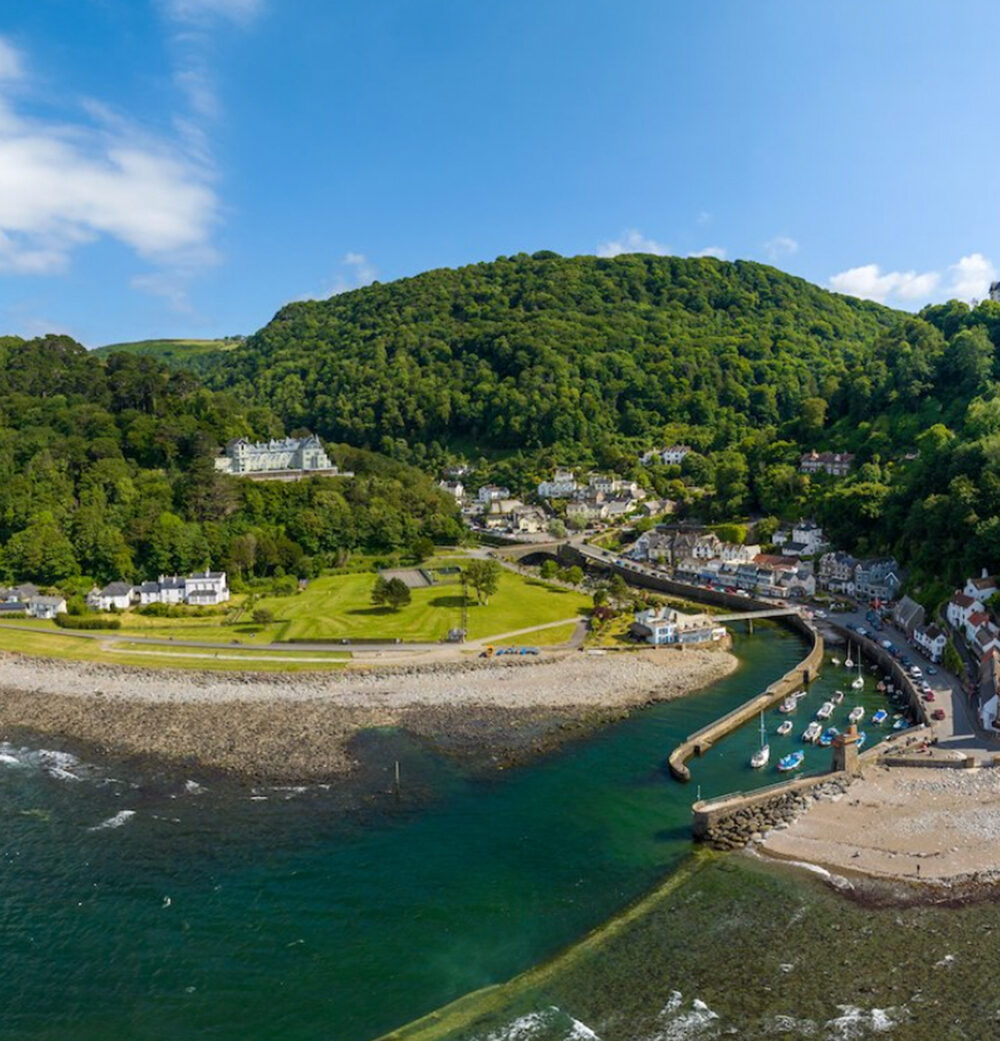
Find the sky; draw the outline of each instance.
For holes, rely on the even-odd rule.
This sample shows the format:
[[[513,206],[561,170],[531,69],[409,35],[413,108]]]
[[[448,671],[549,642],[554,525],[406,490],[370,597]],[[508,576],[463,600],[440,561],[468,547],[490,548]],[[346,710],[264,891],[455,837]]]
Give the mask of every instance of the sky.
[[[999,4],[992,0],[840,0],[833,4],[756,0],[250,0],[0,0],[0,334],[68,333],[87,345],[160,337],[213,337],[253,332],[290,300],[324,297],[370,283],[544,248],[567,255],[648,252],[761,260],[835,290],[914,310],[933,300],[982,298],[1000,268]]]

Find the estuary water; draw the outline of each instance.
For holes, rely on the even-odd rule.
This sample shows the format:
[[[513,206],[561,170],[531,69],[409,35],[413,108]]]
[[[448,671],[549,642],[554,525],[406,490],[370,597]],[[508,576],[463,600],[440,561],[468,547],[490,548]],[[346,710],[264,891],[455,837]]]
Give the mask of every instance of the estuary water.
[[[535,764],[482,779],[391,730],[367,734],[357,744],[362,768],[349,783],[330,786],[254,788],[140,764],[79,761],[48,741],[8,733],[0,750],[0,1036],[17,1041],[198,1038],[366,1041],[483,985],[502,981],[555,954],[661,881],[690,854],[690,804],[698,791],[707,796],[775,781],[773,769],[757,774],[746,767],[757,729],[750,725],[692,764],[693,782],[681,786],[667,775],[666,758],[676,741],[759,691],[801,658],[803,642],[780,628],[762,625],[753,637],[735,636],[741,669],[698,695],[646,709]],[[809,704],[844,679],[843,672],[818,680]],[[402,788],[398,802],[391,792],[392,762],[401,760]],[[826,768],[830,752],[815,750],[806,766]],[[804,704],[795,732],[811,713]]]

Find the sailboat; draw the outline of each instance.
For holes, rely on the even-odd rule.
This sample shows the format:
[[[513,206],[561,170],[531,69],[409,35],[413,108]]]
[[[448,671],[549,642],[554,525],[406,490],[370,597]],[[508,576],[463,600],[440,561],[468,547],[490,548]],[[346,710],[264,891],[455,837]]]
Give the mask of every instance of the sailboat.
[[[756,769],[764,767],[768,763],[770,751],[769,746],[766,740],[763,712],[760,715],[760,738],[761,744],[759,750],[752,755],[750,762],[751,767]]]
[[[851,657],[851,646],[848,642],[847,656],[844,661],[844,665],[845,669],[853,669],[854,663]]]
[[[864,681],[862,673],[862,666],[859,652],[859,659],[857,664],[858,670],[858,674],[851,682],[851,688],[854,690],[862,690],[864,686]]]

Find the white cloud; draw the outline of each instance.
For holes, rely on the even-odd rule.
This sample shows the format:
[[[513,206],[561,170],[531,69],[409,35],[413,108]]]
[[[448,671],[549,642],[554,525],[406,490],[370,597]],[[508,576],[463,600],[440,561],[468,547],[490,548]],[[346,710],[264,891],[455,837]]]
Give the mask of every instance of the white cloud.
[[[294,299],[301,301],[324,299],[365,286],[374,281],[378,273],[376,268],[364,253],[350,251],[341,258],[338,264],[339,269],[326,283],[318,293],[306,293]]]
[[[691,257],[713,257],[717,259],[725,259],[727,255],[726,248],[718,246],[709,246],[700,250],[687,254]]]
[[[177,21],[192,22],[199,22],[212,18],[221,18],[242,23],[247,23],[260,14],[263,8],[263,0],[162,0],[162,6],[167,16]]]
[[[998,271],[994,264],[981,253],[977,252],[963,257],[949,268],[951,278],[949,297],[967,301],[984,298],[987,294],[990,284],[998,279]]]
[[[935,272],[918,273],[914,271],[901,272],[897,271],[883,273],[877,264],[868,264],[841,272],[830,279],[830,286],[834,291],[884,303],[891,297],[910,302],[920,299],[926,300],[934,291],[939,284],[940,276]]]
[[[209,235],[219,206],[207,172],[170,141],[150,136],[98,104],[86,104],[73,123],[33,119],[16,112],[0,88],[0,270],[25,274],[45,274],[64,270],[75,247],[107,235],[134,249],[141,256],[162,262],[210,255]],[[19,55],[5,43],[0,63],[22,67]]]
[[[8,81],[20,79],[24,73],[23,60],[18,50],[8,41],[0,35],[0,81]]]
[[[846,270],[832,277],[829,284],[833,290],[883,303],[891,301],[903,303],[925,303],[931,300],[958,299],[967,302],[984,298],[991,282],[998,278],[997,268],[984,254],[977,252],[962,257],[948,268],[949,277],[945,280],[937,270],[920,273],[911,270],[883,272],[877,264],[869,264]]]
[[[777,261],[795,254],[799,248],[799,243],[792,237],[783,234],[775,236],[763,244],[765,255],[772,261]]]
[[[658,255],[665,255],[669,253],[669,248],[653,239],[648,238],[636,229],[626,229],[618,239],[600,244],[597,248],[597,256],[611,258],[627,253],[644,253]]]

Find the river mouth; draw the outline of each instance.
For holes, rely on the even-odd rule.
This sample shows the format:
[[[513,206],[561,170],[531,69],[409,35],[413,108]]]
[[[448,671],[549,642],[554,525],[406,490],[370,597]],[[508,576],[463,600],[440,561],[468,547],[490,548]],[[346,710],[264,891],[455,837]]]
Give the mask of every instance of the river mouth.
[[[748,770],[738,733],[693,763],[694,782],[684,787],[666,775],[666,757],[680,739],[760,690],[802,658],[802,640],[770,625],[734,642],[741,669],[696,695],[645,709],[532,764],[487,777],[395,731],[374,731],[358,739],[364,784],[255,785],[198,774],[163,776],[129,772],[127,765],[38,758],[38,748],[5,753],[17,762],[0,763],[5,826],[0,871],[5,923],[0,997],[11,1037],[40,1038],[68,1032],[76,1038],[210,1036],[224,1040],[337,1037],[339,1041],[366,1041],[479,988],[502,982],[557,954],[672,874],[690,855],[690,805],[700,785],[705,796],[769,781]],[[397,799],[393,766],[401,762],[401,788]]]

